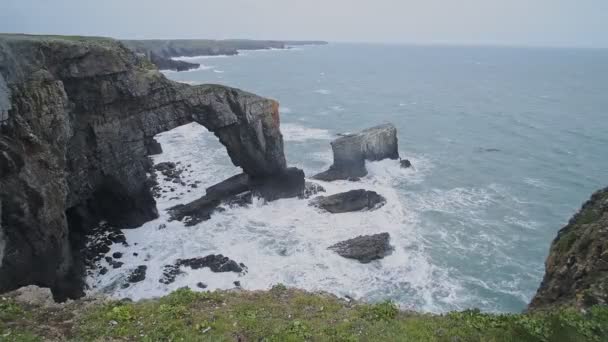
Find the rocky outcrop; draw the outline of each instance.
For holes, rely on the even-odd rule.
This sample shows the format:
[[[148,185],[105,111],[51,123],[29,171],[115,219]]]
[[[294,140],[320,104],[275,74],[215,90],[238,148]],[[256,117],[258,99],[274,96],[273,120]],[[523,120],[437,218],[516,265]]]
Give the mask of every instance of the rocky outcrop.
[[[135,227],[157,216],[155,202],[145,178],[151,167],[146,144],[154,135],[193,121],[203,125],[215,134],[226,147],[231,160],[251,177],[258,180],[283,176],[286,169],[277,102],[236,89],[214,85],[191,86],[170,81],[118,41],[109,39],[69,37],[65,38],[19,35],[0,35],[0,190],[1,223],[0,230],[0,292],[31,284],[51,287],[58,298],[81,295],[83,270],[80,253],[86,233],[103,218],[112,226]]]
[[[253,196],[260,197],[267,201],[272,201],[283,198],[300,197],[305,196],[306,190],[304,172],[297,168],[287,168],[283,173],[274,177],[262,178],[255,178],[243,173],[229,178],[206,189],[206,194],[198,199],[186,204],[181,204],[168,209],[171,220],[176,220],[183,221],[186,226],[192,226],[211,218],[211,213],[224,210],[218,207],[223,203],[231,205],[242,205],[251,203]]]
[[[379,234],[361,236],[334,244],[327,249],[329,249],[346,258],[355,259],[363,263],[368,263],[374,260],[380,259],[391,253],[392,249],[393,249],[390,244],[390,235],[387,233],[381,233]]]
[[[264,40],[245,40],[241,39],[223,40],[189,39],[179,39],[171,40],[153,39],[151,40],[123,40],[122,42],[129,48],[138,53],[149,54],[168,59],[174,57],[189,56],[230,55],[237,55],[239,50],[285,49],[290,45],[323,45],[328,43],[323,41],[286,41]]]
[[[184,273],[181,268],[184,267],[188,267],[195,270],[207,267],[213,272],[219,273],[226,272],[243,273],[247,271],[247,267],[242,263],[238,263],[231,259],[220,254],[216,255],[212,254],[204,257],[198,257],[186,259],[178,259],[174,264],[166,265],[164,267],[162,276],[159,280],[160,283],[167,284],[173,283],[178,276]]]
[[[162,70],[185,71],[193,69],[196,69],[200,67],[200,63],[193,63],[162,57],[154,53],[150,53],[149,56],[151,62],[158,67],[158,69]]]
[[[356,134],[346,134],[331,142],[333,153],[333,165],[327,170],[312,177],[315,179],[329,181],[349,179],[362,177],[368,174],[365,165],[365,160],[374,161],[385,159],[399,159],[397,133],[395,126],[391,124],[385,124],[379,126],[373,127]]]
[[[332,213],[341,213],[365,210],[370,210],[378,208],[384,205],[386,202],[385,198],[373,191],[369,191],[360,189],[358,190],[352,190],[347,192],[335,194],[330,196],[319,196],[310,201],[310,205],[317,207]]]
[[[591,199],[586,202],[578,213],[574,215],[565,227],[561,229],[552,244],[546,263],[546,272],[540,287],[529,305],[529,309],[542,309],[554,306],[566,305],[584,308],[599,304],[608,305],[608,187],[592,195]]]

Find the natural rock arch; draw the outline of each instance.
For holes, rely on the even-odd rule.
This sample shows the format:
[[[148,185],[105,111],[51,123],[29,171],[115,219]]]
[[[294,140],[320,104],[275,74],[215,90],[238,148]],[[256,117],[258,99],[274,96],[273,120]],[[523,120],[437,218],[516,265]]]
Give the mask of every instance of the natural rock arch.
[[[0,132],[0,234],[4,248],[0,257],[0,292],[30,284],[51,287],[55,295],[61,298],[78,296],[82,290],[82,263],[78,256],[82,235],[87,233],[87,227],[100,218],[124,227],[137,226],[157,216],[155,203],[146,180],[151,165],[147,155],[146,142],[159,133],[193,121],[204,126],[215,134],[226,147],[231,160],[252,178],[259,179],[282,174],[286,168],[277,102],[235,89],[216,85],[190,86],[170,81],[118,42],[108,39],[64,39],[10,35],[0,37],[0,72],[2,83],[2,98],[9,98],[10,102],[3,101]]]

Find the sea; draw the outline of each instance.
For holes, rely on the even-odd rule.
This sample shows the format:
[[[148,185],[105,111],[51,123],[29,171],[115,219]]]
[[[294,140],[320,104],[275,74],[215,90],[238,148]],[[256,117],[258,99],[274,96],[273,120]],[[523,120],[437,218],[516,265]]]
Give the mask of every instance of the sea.
[[[369,302],[391,300],[405,310],[438,313],[475,308],[488,312],[521,312],[539,287],[551,241],[593,191],[608,185],[608,50],[589,49],[398,45],[332,43],[324,46],[300,46],[284,50],[241,51],[237,56],[187,57],[177,59],[202,63],[200,68],[185,72],[163,72],[171,80],[191,84],[215,83],[239,88],[280,101],[281,126],[288,164],[303,169],[308,177],[326,169],[333,162],[330,141],[340,133],[354,132],[389,121],[397,127],[400,155],[414,166],[403,170],[395,159],[367,163],[368,175],[359,181],[316,182],[326,188],[326,195],[362,188],[376,191],[387,199],[386,205],[374,211],[337,214],[322,212],[301,199],[284,199],[269,203],[257,199],[249,207],[231,207],[190,228],[179,221],[169,221],[166,208],[202,197],[205,188],[240,172],[214,135],[198,124],[188,124],[157,135],[164,152],[153,157],[154,163],[173,161],[187,168],[182,177],[186,183],[200,182],[198,188],[160,182],[163,188],[178,188],[157,200],[160,217],[135,229],[123,229],[130,247],[115,243],[108,255],[122,251],[124,267],[88,277],[89,292],[102,292],[118,298],[140,299],[165,295],[185,285],[200,292],[235,288],[235,280],[244,290],[264,290],[278,284]],[[394,251],[383,259],[366,264],[341,257],[326,247],[344,239],[388,231]],[[160,284],[164,266],[178,259],[210,255],[219,253],[247,266],[246,273],[214,273],[207,269],[184,269],[173,284]],[[145,281],[121,287],[130,271],[141,265],[148,266]],[[208,287],[203,290],[195,285],[200,282]]]

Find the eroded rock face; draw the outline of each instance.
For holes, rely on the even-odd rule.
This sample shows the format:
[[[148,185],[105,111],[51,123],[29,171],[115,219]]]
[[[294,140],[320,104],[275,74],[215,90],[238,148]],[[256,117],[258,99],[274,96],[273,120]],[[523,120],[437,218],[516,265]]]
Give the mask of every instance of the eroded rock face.
[[[390,245],[390,235],[387,233],[382,233],[378,234],[361,236],[334,244],[327,249],[329,249],[346,258],[355,259],[363,263],[368,263],[374,260],[380,259],[391,253],[392,249]]]
[[[553,306],[565,305],[583,308],[599,304],[608,305],[608,187],[597,192],[584,204],[579,212],[571,218],[568,224],[559,231],[558,235],[552,243],[546,263],[546,273],[539,289],[529,305],[529,309],[541,309]]]
[[[227,148],[230,159],[250,176],[262,178],[283,174],[286,168],[277,103],[240,90],[216,85],[191,86],[170,81],[118,42],[110,39],[63,39],[21,35],[0,35],[0,176],[1,228],[5,248],[0,269],[0,292],[31,284],[50,287],[58,298],[81,296],[83,268],[79,252],[88,229],[104,218],[111,226],[134,227],[158,216],[155,202],[145,176],[152,166],[148,158],[146,142],[156,134],[195,121],[212,131]]]
[[[361,177],[368,175],[365,166],[365,160],[374,161],[385,159],[399,159],[398,149],[397,132],[393,124],[384,124],[370,128],[356,134],[347,134],[331,142],[333,153],[333,165],[326,171],[312,177],[319,180],[329,181]]]
[[[373,191],[369,191],[361,189],[357,190],[352,190],[347,192],[335,194],[330,196],[320,196],[315,198],[310,201],[310,205],[318,207],[332,213],[340,213],[375,209],[384,205],[386,202],[385,198]]]
[[[223,203],[230,205],[242,205],[251,204],[253,196],[260,197],[267,201],[274,201],[282,198],[303,197],[306,191],[304,172],[297,168],[292,167],[286,169],[283,173],[272,177],[253,178],[246,174],[242,174],[236,175],[206,189],[206,195],[189,203],[177,205],[168,209],[171,220],[176,220],[183,221],[186,226],[192,226],[209,219],[214,212],[225,210],[219,206]]]

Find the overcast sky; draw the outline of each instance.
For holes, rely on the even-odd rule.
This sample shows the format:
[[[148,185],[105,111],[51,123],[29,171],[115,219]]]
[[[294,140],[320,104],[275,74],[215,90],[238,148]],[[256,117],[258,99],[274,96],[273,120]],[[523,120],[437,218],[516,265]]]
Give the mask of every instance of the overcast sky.
[[[608,0],[0,0],[0,32],[13,32],[112,36],[118,38],[241,38],[264,39],[318,39],[336,41],[411,43],[487,44],[608,47]]]

